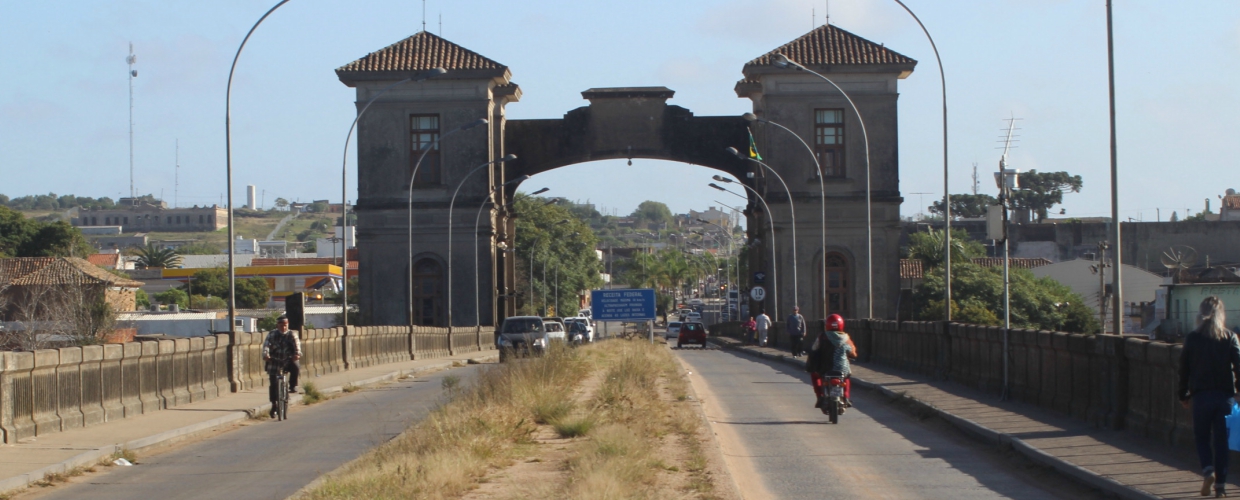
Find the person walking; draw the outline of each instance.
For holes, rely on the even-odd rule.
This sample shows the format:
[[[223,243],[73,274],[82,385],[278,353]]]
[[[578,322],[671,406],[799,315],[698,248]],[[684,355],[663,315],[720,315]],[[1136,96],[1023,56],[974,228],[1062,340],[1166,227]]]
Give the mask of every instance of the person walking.
[[[1229,464],[1228,432],[1225,419],[1236,402],[1236,395],[1240,388],[1240,342],[1235,334],[1225,327],[1225,304],[1216,296],[1209,296],[1203,300],[1199,308],[1199,326],[1186,337],[1179,361],[1179,384],[1177,393],[1183,406],[1192,410],[1194,437],[1203,477],[1201,496],[1209,496],[1212,486],[1215,497],[1226,497],[1225,483]]]
[[[758,337],[758,346],[766,346],[768,331],[771,325],[771,319],[762,310],[756,319],[756,326]]]
[[[792,314],[787,317],[786,326],[789,336],[791,354],[795,359],[804,353],[802,341],[806,331],[806,325],[804,317],[799,312],[799,306],[794,306]]]

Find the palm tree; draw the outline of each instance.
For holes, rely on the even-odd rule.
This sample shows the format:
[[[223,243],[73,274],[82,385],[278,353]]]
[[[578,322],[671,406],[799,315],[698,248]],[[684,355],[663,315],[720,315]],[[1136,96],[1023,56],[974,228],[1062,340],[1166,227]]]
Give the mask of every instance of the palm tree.
[[[138,258],[137,265],[142,268],[147,269],[176,267],[180,265],[181,261],[181,257],[177,250],[169,248],[159,248],[149,242],[145,248],[141,248],[136,251]]]

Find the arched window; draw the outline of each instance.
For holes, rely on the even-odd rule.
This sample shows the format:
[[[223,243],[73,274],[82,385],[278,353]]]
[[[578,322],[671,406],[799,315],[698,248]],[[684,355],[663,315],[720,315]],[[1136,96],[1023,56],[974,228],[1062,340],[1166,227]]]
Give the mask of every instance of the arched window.
[[[440,299],[442,292],[443,273],[442,268],[438,262],[429,258],[424,258],[415,263],[413,275],[413,321],[414,325],[431,326],[437,326],[442,324]]]
[[[827,305],[827,314],[839,314],[844,317],[850,317],[851,312],[850,295],[850,275],[848,261],[844,255],[836,252],[829,252],[826,257],[825,270],[823,276],[826,281]]]

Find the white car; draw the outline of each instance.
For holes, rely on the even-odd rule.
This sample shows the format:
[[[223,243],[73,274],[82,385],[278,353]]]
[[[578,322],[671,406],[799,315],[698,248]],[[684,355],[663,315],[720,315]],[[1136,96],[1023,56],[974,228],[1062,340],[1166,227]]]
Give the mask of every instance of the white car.
[[[686,322],[701,322],[701,314],[697,312],[692,312],[688,314]]]
[[[571,323],[579,322],[585,324],[587,335],[587,342],[593,342],[595,338],[594,328],[591,321],[588,317],[579,316],[577,317],[573,317],[565,318],[564,321],[566,327]]]
[[[682,323],[678,321],[671,321],[668,322],[665,334],[665,340],[669,341],[673,338],[678,338],[680,328]]]

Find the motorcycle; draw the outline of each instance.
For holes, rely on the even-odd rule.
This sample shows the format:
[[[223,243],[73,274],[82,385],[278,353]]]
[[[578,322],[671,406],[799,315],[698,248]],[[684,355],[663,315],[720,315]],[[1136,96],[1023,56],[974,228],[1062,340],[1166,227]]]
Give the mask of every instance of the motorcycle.
[[[834,424],[838,424],[838,419],[845,411],[846,405],[845,400],[845,386],[847,382],[840,372],[830,372],[823,380],[825,387],[824,395],[820,403],[821,410],[828,415],[830,423]]]

